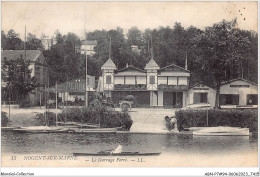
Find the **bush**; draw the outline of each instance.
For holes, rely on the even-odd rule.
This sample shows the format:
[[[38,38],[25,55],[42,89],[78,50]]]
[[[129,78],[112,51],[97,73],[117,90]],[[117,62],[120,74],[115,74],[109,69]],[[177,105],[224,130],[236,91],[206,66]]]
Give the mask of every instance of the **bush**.
[[[225,110],[213,109],[208,111],[208,126],[211,127],[220,126],[241,127],[245,127],[249,128],[251,132],[257,132],[258,130],[258,121],[257,110],[243,110],[231,109]],[[207,110],[181,110],[176,112],[176,117],[178,121],[178,129],[181,130],[186,127],[206,127],[207,125]]]
[[[9,121],[8,116],[7,118],[7,113],[2,111],[1,112],[1,127],[6,127],[8,125]]]
[[[37,121],[34,122],[34,126],[45,126],[46,124],[46,119],[47,117],[47,124],[48,126],[52,126],[56,125],[56,117],[55,113],[51,112],[45,112],[44,114],[40,113],[36,114],[37,115],[33,118]],[[45,115],[47,115],[46,118],[45,119]]]
[[[67,122],[71,121],[76,122],[83,123],[100,124],[101,129],[102,128],[107,128],[122,127],[126,130],[130,129],[133,122],[130,117],[128,113],[124,113],[113,111],[107,111],[107,109],[103,107],[101,107],[98,109],[93,109],[90,107],[88,108],[70,108],[64,109],[61,114],[60,112],[58,115],[59,120],[64,121],[66,120]]]

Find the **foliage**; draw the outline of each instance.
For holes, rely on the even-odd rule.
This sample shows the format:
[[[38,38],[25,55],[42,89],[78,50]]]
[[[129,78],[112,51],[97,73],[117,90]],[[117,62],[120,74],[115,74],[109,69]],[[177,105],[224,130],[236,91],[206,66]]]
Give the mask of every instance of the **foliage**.
[[[1,31],[2,37],[1,39],[2,47],[3,50],[23,50],[24,48],[24,41],[21,40],[18,33],[14,33],[16,32],[12,29],[8,31],[7,35],[3,32],[5,31]],[[28,33],[27,36],[26,46],[26,50],[35,50],[42,49],[43,47],[41,43],[41,40],[36,37],[37,36],[31,33]]]
[[[70,121],[82,123],[89,123],[98,125],[99,123],[101,128],[123,127],[127,130],[129,130],[133,122],[130,117],[127,113],[116,112],[112,111],[108,111],[103,107],[101,107],[97,109],[87,108],[68,108],[63,110],[62,113],[58,114],[59,120],[64,121]]]
[[[17,100],[16,101],[24,99],[25,95],[36,87],[36,85],[34,77],[31,77],[31,71],[29,68],[30,63],[27,61],[21,58],[16,58],[18,59],[8,60],[4,59],[1,74],[2,81],[6,82],[7,86],[3,89],[4,94],[5,92],[3,99],[6,100],[10,97],[13,102],[15,98]]]
[[[208,126],[210,127],[221,126],[242,127],[246,127],[250,129],[250,131],[255,132],[258,130],[258,119],[257,110],[239,110],[235,109],[221,110],[217,110],[213,109],[208,111]],[[181,130],[186,127],[206,127],[207,125],[207,110],[181,110],[176,112],[176,116],[178,124],[178,129]]]
[[[56,39],[57,43],[51,47],[51,49],[43,52],[45,56],[47,61],[46,61],[49,67],[49,81],[51,86],[55,84],[56,80],[59,83],[64,82],[68,79],[69,80],[74,78],[81,77],[83,73],[82,64],[84,62],[84,58],[81,54],[77,52],[76,48],[80,45],[80,41],[79,37],[75,34],[70,32],[66,35],[62,36],[59,32],[60,31],[56,31]]]
[[[6,127],[8,125],[9,121],[8,116],[7,118],[7,113],[2,111],[1,112],[1,127]]]
[[[257,83],[258,61],[258,33],[251,31],[241,30],[237,28],[236,19],[229,21],[222,21],[204,29],[199,29],[195,27],[191,26],[185,29],[180,23],[176,23],[172,26],[162,27],[155,29],[145,29],[143,32],[136,27],[129,28],[125,36],[122,28],[118,27],[109,31],[103,30],[96,30],[87,33],[87,40],[97,40],[97,45],[94,49],[96,53],[92,56],[88,56],[88,74],[95,76],[97,80],[101,74],[100,68],[106,61],[109,57],[110,45],[110,36],[111,38],[111,51],[110,56],[118,69],[122,69],[128,64],[142,69],[150,59],[152,52],[156,62],[161,68],[173,63],[185,68],[185,63],[186,57],[188,62],[188,69],[191,73],[190,84],[192,85],[200,81],[219,90],[218,89],[221,82],[230,79],[242,77],[249,80]],[[75,33],[70,33],[63,35],[57,30],[55,33],[56,43],[50,50],[44,51],[49,66],[50,82],[51,86],[55,84],[55,81],[62,82],[85,75],[85,62],[86,56],[79,54],[77,48],[81,43],[80,39]],[[6,35],[2,30],[2,45],[4,50],[8,50],[23,49],[23,41],[18,37],[20,36],[11,29]],[[28,34],[26,48],[30,49],[40,48],[39,43],[34,34]],[[138,53],[131,50],[131,45],[138,45]]]

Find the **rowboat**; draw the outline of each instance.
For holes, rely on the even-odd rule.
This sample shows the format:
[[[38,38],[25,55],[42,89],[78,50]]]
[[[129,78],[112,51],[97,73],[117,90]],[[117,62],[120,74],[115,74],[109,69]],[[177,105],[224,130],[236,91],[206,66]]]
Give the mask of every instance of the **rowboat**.
[[[248,128],[232,127],[226,127],[222,126],[220,127],[204,127],[200,129],[193,131],[193,135],[198,136],[249,136],[249,130]]]
[[[161,154],[162,153],[145,153],[133,152],[129,152],[113,153],[107,152],[101,151],[103,152],[93,153],[73,153],[74,156],[157,156]]]

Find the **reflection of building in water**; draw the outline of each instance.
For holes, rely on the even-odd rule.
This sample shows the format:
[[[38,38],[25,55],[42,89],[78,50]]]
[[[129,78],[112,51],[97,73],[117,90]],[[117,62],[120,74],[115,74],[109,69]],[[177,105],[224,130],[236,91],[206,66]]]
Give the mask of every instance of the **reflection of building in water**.
[[[95,54],[94,47],[96,47],[97,43],[97,41],[95,40],[85,40],[83,41],[82,41],[80,49],[81,54],[93,55]]]

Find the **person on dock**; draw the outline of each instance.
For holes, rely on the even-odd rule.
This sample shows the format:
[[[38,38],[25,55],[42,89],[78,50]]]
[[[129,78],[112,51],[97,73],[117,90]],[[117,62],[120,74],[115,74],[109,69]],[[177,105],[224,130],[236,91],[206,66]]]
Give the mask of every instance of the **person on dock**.
[[[112,151],[111,154],[117,153],[121,153],[122,151],[122,145],[121,147],[120,142],[117,142],[117,146],[118,144],[117,148]]]

